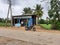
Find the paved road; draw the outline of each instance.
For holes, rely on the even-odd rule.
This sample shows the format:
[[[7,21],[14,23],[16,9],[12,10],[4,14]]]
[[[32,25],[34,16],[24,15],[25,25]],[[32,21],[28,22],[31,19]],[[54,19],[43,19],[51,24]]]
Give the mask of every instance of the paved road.
[[[1,29],[0,30],[0,36],[2,36],[12,38],[25,41],[32,42],[37,44],[46,45],[60,45],[60,34],[57,34],[45,32],[35,32],[25,31],[13,30],[9,30],[3,29],[5,30]]]

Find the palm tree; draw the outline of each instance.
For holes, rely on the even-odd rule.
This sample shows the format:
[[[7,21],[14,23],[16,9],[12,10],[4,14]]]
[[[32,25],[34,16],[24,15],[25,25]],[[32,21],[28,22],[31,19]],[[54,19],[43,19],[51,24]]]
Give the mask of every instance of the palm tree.
[[[32,9],[29,7],[25,7],[23,10],[23,14],[32,14]]]
[[[34,14],[37,15],[37,23],[38,25],[39,17],[41,18],[43,16],[43,12],[42,9],[44,9],[40,6],[42,5],[36,4],[36,6],[34,10]]]

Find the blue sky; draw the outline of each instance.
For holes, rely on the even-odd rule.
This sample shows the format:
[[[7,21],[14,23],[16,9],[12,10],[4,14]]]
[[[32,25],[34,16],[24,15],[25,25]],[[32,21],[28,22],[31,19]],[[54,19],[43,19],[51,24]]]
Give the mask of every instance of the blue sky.
[[[43,0],[43,3],[42,0],[19,0],[15,2],[17,3],[14,5],[12,5],[12,11],[13,15],[21,15],[23,11],[23,8],[26,7],[31,7],[32,9],[35,8],[36,3],[37,4],[41,4],[44,9],[43,8],[44,13],[42,18],[45,19],[46,19],[47,15],[48,17],[48,13],[47,13],[50,5],[49,2],[51,1],[47,0]],[[6,4],[4,0],[4,2],[1,0],[0,1],[0,17],[2,18],[6,18],[7,16],[8,6],[7,2]],[[9,15],[9,17],[10,17],[10,16]]]

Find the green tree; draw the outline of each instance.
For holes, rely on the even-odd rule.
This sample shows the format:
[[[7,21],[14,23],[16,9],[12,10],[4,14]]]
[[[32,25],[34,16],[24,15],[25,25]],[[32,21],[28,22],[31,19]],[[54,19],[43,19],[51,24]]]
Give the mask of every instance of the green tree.
[[[48,15],[51,19],[53,16],[53,11],[50,9],[48,12]]]
[[[36,6],[34,10],[34,14],[37,15],[38,19],[37,20],[37,24],[39,20],[39,16],[40,18],[43,16],[43,12],[42,9],[44,9],[40,6],[42,5],[36,4]]]
[[[42,17],[43,12],[42,9],[44,9],[40,6],[42,5],[36,4],[35,10],[34,11],[34,15],[35,13],[38,17]]]
[[[51,5],[51,9],[48,11],[49,17],[53,19],[52,26],[53,29],[56,29],[57,25],[56,23],[58,22],[56,20],[57,18],[60,23],[60,1],[58,0],[51,0],[50,5]]]
[[[48,13],[50,18],[54,17],[53,18],[55,21],[57,17],[60,22],[60,1],[58,0],[51,0],[50,5],[51,3],[51,8]]]
[[[39,24],[46,24],[46,21],[44,19],[40,19],[42,20],[39,20]]]
[[[25,7],[23,10],[23,14],[32,14],[32,9],[29,7]]]

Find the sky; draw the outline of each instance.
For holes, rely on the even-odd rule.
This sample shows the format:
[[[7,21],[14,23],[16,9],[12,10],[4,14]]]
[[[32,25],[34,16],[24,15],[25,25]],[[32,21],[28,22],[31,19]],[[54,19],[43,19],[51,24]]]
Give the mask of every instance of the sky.
[[[42,8],[43,6],[43,11],[44,13],[42,18],[45,19],[46,19],[47,16],[48,18],[48,10],[50,6],[50,2],[49,4],[50,0],[15,0],[17,1],[13,0],[12,5],[12,13],[13,17],[15,15],[21,15],[23,12],[23,8],[27,7],[31,7],[33,10],[35,8],[36,4],[41,4]],[[0,18],[6,18],[7,17],[8,7],[8,2],[7,4],[6,0],[0,0]],[[10,15],[9,16],[10,18]]]

